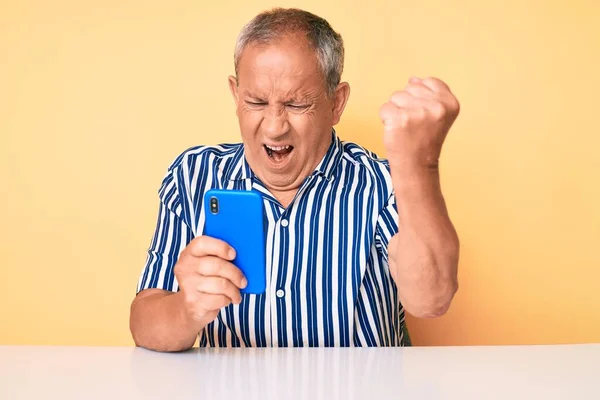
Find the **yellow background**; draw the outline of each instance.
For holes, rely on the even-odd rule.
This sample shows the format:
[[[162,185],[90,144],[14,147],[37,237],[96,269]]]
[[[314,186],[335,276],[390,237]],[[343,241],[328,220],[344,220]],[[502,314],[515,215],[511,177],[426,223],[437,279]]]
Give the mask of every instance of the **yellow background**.
[[[600,341],[600,42],[600,2],[590,1],[357,1],[191,1],[1,1],[0,13],[0,344],[132,345],[128,327],[129,307],[153,229],[158,205],[157,191],[168,164],[183,150],[193,145],[238,141],[237,123],[226,79],[233,70],[233,46],[239,30],[257,12],[275,5],[301,7],[327,18],[346,41],[345,79],[352,85],[351,97],[338,132],[343,139],[355,141],[383,154],[378,108],[394,90],[402,88],[410,74],[439,76],[449,83],[462,103],[462,112],[446,143],[442,161],[443,186],[451,214],[461,237],[460,288],[449,314],[437,320],[409,321],[415,344],[505,344],[587,342]]]

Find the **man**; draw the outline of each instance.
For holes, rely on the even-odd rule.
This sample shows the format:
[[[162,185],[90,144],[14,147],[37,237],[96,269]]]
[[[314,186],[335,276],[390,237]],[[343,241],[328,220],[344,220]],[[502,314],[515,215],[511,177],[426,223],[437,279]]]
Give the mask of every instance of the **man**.
[[[228,78],[235,103],[244,145],[198,146],[183,153],[171,165],[161,187],[158,224],[131,308],[131,332],[137,345],[161,351],[180,351],[192,347],[199,334],[201,346],[396,346],[404,344],[404,310],[418,317],[438,317],[446,312],[457,288],[458,238],[447,213],[439,182],[438,161],[444,139],[459,111],[459,104],[445,83],[433,78],[411,78],[404,90],[396,91],[380,110],[387,161],[353,143],[341,142],[333,129],[340,119],[351,91],[347,82],[340,82],[344,53],[342,38],[320,17],[297,9],[275,9],[258,15],[240,32],[235,51],[235,75]],[[203,194],[211,188],[258,190],[263,194],[267,220],[267,291],[260,295],[239,294],[247,280],[232,262],[236,251],[222,241],[203,235],[204,223]]]

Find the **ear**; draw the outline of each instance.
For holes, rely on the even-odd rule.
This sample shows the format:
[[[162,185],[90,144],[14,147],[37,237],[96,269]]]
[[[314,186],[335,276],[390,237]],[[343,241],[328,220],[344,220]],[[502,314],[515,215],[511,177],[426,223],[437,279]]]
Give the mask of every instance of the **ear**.
[[[229,83],[229,87],[233,97],[236,106],[236,108],[239,101],[238,90],[238,81],[236,77],[234,76],[229,76],[228,81]]]
[[[340,120],[350,95],[350,85],[346,82],[342,82],[336,87],[333,97],[333,125],[335,126]]]

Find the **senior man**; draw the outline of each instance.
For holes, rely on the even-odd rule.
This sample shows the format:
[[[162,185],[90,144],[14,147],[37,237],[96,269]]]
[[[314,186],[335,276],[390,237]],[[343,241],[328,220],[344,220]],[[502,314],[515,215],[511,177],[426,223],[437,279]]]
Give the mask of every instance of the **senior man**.
[[[442,144],[459,111],[459,102],[440,79],[411,77],[403,90],[394,92],[380,110],[387,161],[356,144],[341,141],[333,128],[341,118],[350,93],[349,83],[341,82],[344,53],[342,37],[322,18],[298,9],[276,9],[259,14],[240,32],[234,53],[235,75],[228,78],[235,105],[243,143],[195,147],[184,152],[170,166],[159,191],[160,203],[158,222],[131,311],[130,326],[136,345],[160,351],[177,351],[191,348],[200,335],[200,346],[396,346],[404,344],[404,310],[418,317],[438,317],[446,312],[457,289],[458,238],[447,211],[441,191],[438,164]],[[247,280],[232,262],[236,252],[226,243],[204,235],[203,193],[212,188],[256,190],[263,194],[267,220],[267,289],[263,295],[240,294]]]

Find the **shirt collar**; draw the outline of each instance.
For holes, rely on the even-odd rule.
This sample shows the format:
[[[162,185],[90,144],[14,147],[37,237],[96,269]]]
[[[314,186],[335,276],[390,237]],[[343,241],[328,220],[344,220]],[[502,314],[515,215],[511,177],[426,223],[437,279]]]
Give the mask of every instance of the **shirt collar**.
[[[316,175],[318,174],[324,176],[327,180],[331,180],[333,174],[343,155],[343,149],[342,144],[336,133],[335,129],[332,129],[332,140],[327,152],[315,169],[312,175]],[[242,180],[250,178],[254,178],[254,174],[246,160],[244,153],[244,147],[242,143],[235,153],[230,167],[224,174],[225,179],[230,180]]]
[[[240,144],[233,156],[233,160],[230,164],[230,168],[224,173],[225,180],[243,180],[254,177],[254,175],[244,156],[244,145]]]
[[[331,180],[333,174],[341,159],[343,155],[343,148],[342,144],[340,140],[337,136],[335,129],[332,129],[332,140],[327,152],[323,158],[317,166],[312,174],[319,174],[323,176],[328,180]]]

